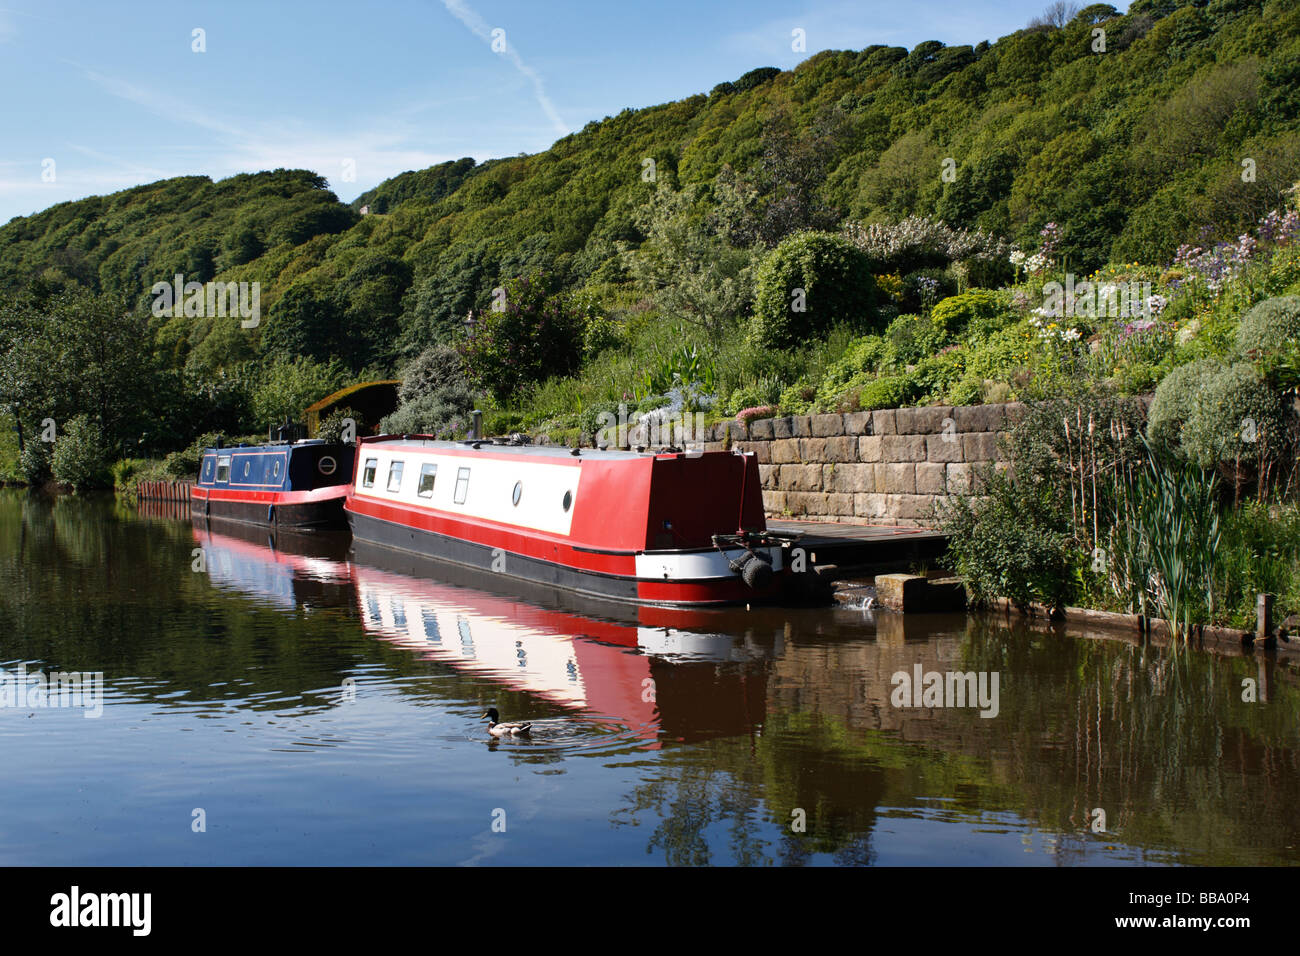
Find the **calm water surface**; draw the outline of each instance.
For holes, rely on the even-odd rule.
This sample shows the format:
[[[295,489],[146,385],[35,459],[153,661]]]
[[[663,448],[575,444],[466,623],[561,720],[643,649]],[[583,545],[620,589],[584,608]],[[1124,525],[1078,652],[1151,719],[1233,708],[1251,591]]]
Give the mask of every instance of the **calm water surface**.
[[[967,616],[892,617],[846,608],[690,613],[606,607],[548,592],[520,594],[505,583],[326,536],[293,537],[142,515],[109,499],[48,498],[0,490],[0,690],[16,691],[19,672],[103,672],[103,713],[12,696],[0,710],[0,864],[1014,864],[1294,864],[1300,861],[1300,681],[1294,667],[1260,658],[1213,657],[1003,626]],[[998,715],[984,719],[972,708],[900,708],[891,704],[892,674],[922,670],[998,672]],[[488,705],[536,725],[534,741],[491,741],[478,717]],[[1258,684],[1260,702],[1241,702],[1245,678]],[[1107,831],[1090,830],[1100,808]]]

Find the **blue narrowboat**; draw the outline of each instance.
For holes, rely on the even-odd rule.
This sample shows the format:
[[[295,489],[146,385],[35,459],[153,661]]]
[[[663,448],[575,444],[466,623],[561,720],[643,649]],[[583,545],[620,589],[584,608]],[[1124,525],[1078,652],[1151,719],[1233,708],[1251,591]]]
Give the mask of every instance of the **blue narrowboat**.
[[[343,529],[348,525],[343,506],[352,478],[355,446],[308,440],[287,443],[205,449],[191,496],[192,513],[195,517],[224,519],[264,526],[305,530]]]

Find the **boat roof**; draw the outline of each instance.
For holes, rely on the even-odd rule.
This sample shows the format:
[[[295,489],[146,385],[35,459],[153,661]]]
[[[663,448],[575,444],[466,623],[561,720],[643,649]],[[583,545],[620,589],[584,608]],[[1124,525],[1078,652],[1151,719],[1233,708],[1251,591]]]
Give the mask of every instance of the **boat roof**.
[[[454,450],[461,451],[479,449],[486,451],[546,458],[574,458],[605,460],[622,460],[664,456],[673,457],[684,453],[677,449],[656,448],[643,451],[581,448],[580,455],[575,456],[573,447],[559,445],[544,445],[516,444],[503,441],[495,442],[490,439],[453,441],[441,440],[419,435],[383,435],[362,438],[362,447],[377,444],[391,444],[437,450]]]
[[[251,445],[247,444],[224,445],[220,447],[210,446],[205,448],[203,454],[214,453],[218,454],[234,451],[275,451],[286,450],[298,447],[319,446],[332,444],[319,439],[304,439],[296,441],[274,442]]]

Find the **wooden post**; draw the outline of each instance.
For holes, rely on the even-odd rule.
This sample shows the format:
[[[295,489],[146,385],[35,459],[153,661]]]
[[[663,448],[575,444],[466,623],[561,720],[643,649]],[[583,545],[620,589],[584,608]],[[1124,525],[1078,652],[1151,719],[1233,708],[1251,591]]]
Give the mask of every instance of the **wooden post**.
[[[1256,607],[1257,611],[1256,640],[1262,642],[1271,636],[1273,631],[1272,618],[1274,595],[1260,592],[1257,596]]]

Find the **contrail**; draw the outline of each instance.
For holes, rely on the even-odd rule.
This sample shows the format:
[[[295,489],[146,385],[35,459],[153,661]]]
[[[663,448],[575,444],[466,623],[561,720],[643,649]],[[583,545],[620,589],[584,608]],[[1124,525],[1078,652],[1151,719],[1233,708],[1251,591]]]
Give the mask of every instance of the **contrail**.
[[[530,80],[534,88],[537,100],[556,130],[562,135],[568,135],[571,131],[561,118],[554,105],[546,93],[543,81],[539,74],[522,60],[512,43],[507,42],[504,52],[511,60],[518,71]],[[476,35],[490,44],[492,40],[491,29],[485,20],[460,0],[442,0],[446,9],[463,23]]]

